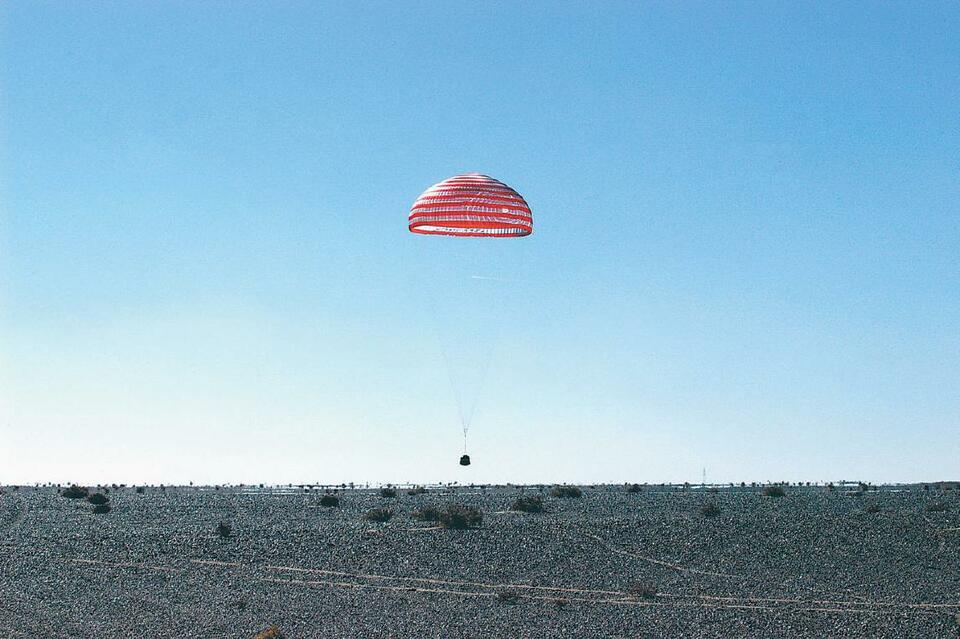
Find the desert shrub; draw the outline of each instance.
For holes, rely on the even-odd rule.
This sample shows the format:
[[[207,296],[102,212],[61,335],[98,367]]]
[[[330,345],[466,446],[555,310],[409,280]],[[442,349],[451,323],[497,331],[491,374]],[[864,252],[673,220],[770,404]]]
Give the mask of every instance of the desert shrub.
[[[462,530],[476,527],[482,523],[482,513],[479,509],[462,505],[455,504],[447,507],[440,515],[440,522],[445,528]]]
[[[715,503],[709,502],[702,505],[699,510],[700,514],[706,517],[714,517],[718,516],[721,512],[719,507]]]
[[[386,509],[381,509],[373,509],[367,512],[363,518],[369,521],[383,523],[389,521],[394,514],[392,510]]]
[[[217,524],[216,531],[219,537],[224,538],[229,538],[232,534],[232,527],[226,522],[222,521]]]
[[[543,512],[543,502],[541,497],[537,496],[531,496],[529,497],[521,497],[515,500],[511,506],[511,510],[532,513],[539,513]]]
[[[397,497],[397,492],[395,488],[389,487],[384,487],[380,489],[380,496],[384,498],[393,498]]]
[[[649,583],[642,582],[633,584],[629,589],[629,594],[635,597],[646,599],[652,599],[657,596],[658,590],[656,586]]]
[[[873,503],[865,507],[865,512],[872,514],[878,513],[882,510],[879,504]]]
[[[582,492],[580,488],[576,486],[564,485],[556,485],[550,490],[550,495],[554,497],[565,498],[579,498],[582,496]]]
[[[93,514],[108,514],[111,510],[111,506],[106,503],[101,503],[95,505],[93,509]]]
[[[330,494],[326,494],[321,497],[320,501],[320,505],[326,507],[339,507],[339,499],[334,495]]]
[[[426,488],[422,486],[416,486],[408,490],[408,495],[413,496],[424,494],[428,492]]]
[[[774,485],[770,485],[772,486],[767,486],[762,489],[762,495],[768,497],[784,497],[786,493],[782,486]]]
[[[279,629],[275,626],[271,626],[266,629],[260,632],[254,636],[254,639],[285,639],[285,637]]]
[[[554,605],[559,609],[563,609],[570,603],[568,598],[561,597],[553,600]]]
[[[502,590],[497,593],[497,599],[502,603],[511,604],[516,604],[519,600],[519,596],[516,592],[508,590]]]
[[[82,499],[87,497],[89,493],[88,488],[82,487],[75,485],[73,485],[63,491],[62,496],[66,498],[73,499]]]
[[[638,493],[642,491],[642,487],[638,484],[634,483],[626,485],[626,491],[630,493]]]
[[[87,496],[86,500],[90,503],[94,505],[102,505],[108,503],[108,499],[105,494],[101,493],[94,493]]]
[[[948,509],[947,503],[937,502],[926,504],[925,509],[928,512],[946,512]]]
[[[439,509],[434,506],[427,506],[420,510],[414,512],[413,517],[418,520],[423,521],[437,522],[440,521],[442,513]]]
[[[137,494],[141,494],[145,493],[145,488],[141,486],[135,489],[135,491]]]

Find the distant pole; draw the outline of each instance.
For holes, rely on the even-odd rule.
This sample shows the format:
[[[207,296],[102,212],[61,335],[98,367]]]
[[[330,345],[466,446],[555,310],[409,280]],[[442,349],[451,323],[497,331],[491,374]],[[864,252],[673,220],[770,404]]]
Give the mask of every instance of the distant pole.
[[[707,468],[703,467],[702,472],[702,487],[706,487],[706,469]]]

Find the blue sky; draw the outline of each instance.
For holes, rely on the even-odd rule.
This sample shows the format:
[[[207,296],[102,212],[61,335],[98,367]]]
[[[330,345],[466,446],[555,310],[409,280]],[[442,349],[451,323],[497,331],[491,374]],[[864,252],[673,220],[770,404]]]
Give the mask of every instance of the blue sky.
[[[30,2],[0,6],[0,482],[453,481],[658,481],[709,480],[928,480],[958,477],[960,413],[960,8],[954,3],[344,3]],[[509,270],[516,280],[492,303],[472,308],[446,260],[479,250],[473,245],[425,243],[405,230],[407,207],[429,185],[467,170],[491,174],[524,194],[535,213],[536,234],[498,247],[477,273]],[[458,312],[500,325],[470,436],[474,467],[456,466],[462,440],[437,319]]]

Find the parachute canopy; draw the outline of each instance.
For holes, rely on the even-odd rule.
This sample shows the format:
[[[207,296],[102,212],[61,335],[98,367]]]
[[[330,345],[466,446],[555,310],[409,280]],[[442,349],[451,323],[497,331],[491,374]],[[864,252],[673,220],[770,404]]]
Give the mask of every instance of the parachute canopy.
[[[477,173],[468,173],[449,178],[429,188],[419,196],[411,208],[409,216],[409,231],[421,234],[476,237],[518,237],[530,235],[533,229],[532,212],[522,196],[510,187],[491,177]]]

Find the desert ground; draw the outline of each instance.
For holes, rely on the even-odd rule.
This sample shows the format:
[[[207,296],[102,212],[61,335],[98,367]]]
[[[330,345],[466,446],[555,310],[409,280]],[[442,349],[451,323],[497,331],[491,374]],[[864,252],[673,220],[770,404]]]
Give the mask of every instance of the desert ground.
[[[550,486],[431,486],[424,492],[398,487],[393,497],[377,488],[271,487],[93,487],[73,498],[63,496],[65,486],[4,487],[0,499],[0,637],[193,638],[292,638],[557,637],[810,637],[959,637],[960,631],[960,491],[951,485],[871,486],[785,486],[783,496],[764,495],[761,486],[580,486],[581,496],[552,496]],[[433,520],[454,503],[479,510],[483,521]],[[540,497],[541,513],[512,510],[518,498]],[[536,499],[519,504],[536,511]]]

